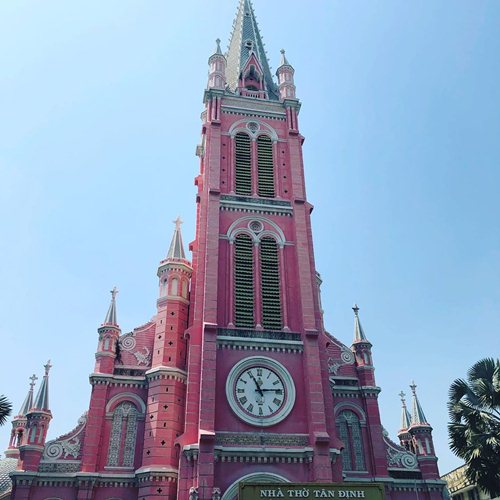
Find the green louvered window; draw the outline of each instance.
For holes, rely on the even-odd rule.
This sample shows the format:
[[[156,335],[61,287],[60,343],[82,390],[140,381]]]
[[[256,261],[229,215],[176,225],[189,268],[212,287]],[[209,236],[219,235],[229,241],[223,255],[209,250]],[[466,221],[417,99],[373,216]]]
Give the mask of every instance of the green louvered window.
[[[344,448],[342,452],[343,471],[366,471],[364,458],[363,441],[361,426],[358,416],[354,412],[347,410],[343,410],[339,415],[337,419],[337,428],[340,438],[344,444]]]
[[[245,327],[254,328],[254,288],[253,265],[253,241],[247,234],[241,234],[235,237],[234,274],[234,303],[235,325],[238,327]]]
[[[274,168],[273,155],[273,145],[271,140],[268,136],[262,135],[257,138],[258,168],[258,195],[264,197],[275,197],[275,192]]]
[[[261,239],[260,248],[260,267],[262,306],[262,324],[265,329],[278,330],[282,329],[281,299],[278,254],[277,242],[273,238],[265,237]]]
[[[241,195],[252,195],[252,177],[251,154],[251,144],[250,137],[246,134],[241,132],[236,134],[235,139],[235,193]]]

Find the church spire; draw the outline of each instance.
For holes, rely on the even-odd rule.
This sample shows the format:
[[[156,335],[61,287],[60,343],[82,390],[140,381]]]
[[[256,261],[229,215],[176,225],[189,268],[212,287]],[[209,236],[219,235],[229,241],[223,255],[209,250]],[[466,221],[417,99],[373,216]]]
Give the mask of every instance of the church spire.
[[[410,388],[412,391],[412,400],[411,426],[420,426],[422,425],[427,426],[429,425],[423,411],[417,396],[416,391],[416,385],[414,380],[410,386]]]
[[[354,304],[353,309],[355,317],[354,320],[354,337],[353,344],[357,343],[358,342],[368,342],[361,325],[359,318],[359,308],[357,304]]]
[[[181,231],[181,225],[183,222],[180,217],[176,217],[178,218],[174,221],[175,227],[174,232],[169,249],[167,255],[166,259],[186,259],[183,243]]]
[[[37,410],[42,410],[49,411],[49,390],[48,381],[50,368],[52,367],[49,360],[45,366],[44,364],[45,373],[38,391],[37,395],[33,404],[32,409]]]
[[[406,405],[406,401],[405,397],[406,395],[402,390],[399,394],[399,395],[401,399],[402,407],[401,413],[400,432],[405,431],[410,427],[411,423],[411,417]]]
[[[118,290],[115,285],[115,287],[110,291],[112,297],[111,302],[104,320],[103,325],[113,325],[117,326],[116,302],[116,295],[118,294]]]
[[[249,59],[253,54],[261,67],[266,90],[268,94],[269,99],[278,100],[276,85],[273,80],[271,72],[259,29],[255,16],[252,5],[250,0],[240,0],[237,14],[233,25],[233,29],[227,55],[227,68],[226,73],[228,86],[233,91],[238,90],[241,73]]]
[[[30,378],[30,388],[22,405],[19,411],[18,416],[25,416],[29,411],[33,405],[33,399],[34,387],[38,378],[34,373]]]

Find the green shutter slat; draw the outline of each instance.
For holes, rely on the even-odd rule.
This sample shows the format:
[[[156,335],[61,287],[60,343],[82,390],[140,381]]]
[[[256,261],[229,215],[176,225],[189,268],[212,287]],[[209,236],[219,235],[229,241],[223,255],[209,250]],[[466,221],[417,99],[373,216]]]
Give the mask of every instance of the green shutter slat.
[[[281,299],[279,267],[277,243],[273,238],[265,237],[261,240],[260,247],[260,261],[261,267],[260,271],[261,283],[262,309],[262,319],[264,328],[272,330],[280,330],[282,326]]]
[[[275,197],[274,163],[273,158],[273,148],[271,139],[268,136],[262,135],[257,138],[257,152],[258,174],[258,195],[264,197]]]
[[[253,266],[253,243],[250,237],[244,234],[236,236],[235,241],[234,276],[234,303],[235,325],[239,327],[254,327],[254,289]]]
[[[247,134],[239,133],[235,137],[235,193],[241,195],[251,195],[252,193],[251,156],[251,145],[250,138]]]

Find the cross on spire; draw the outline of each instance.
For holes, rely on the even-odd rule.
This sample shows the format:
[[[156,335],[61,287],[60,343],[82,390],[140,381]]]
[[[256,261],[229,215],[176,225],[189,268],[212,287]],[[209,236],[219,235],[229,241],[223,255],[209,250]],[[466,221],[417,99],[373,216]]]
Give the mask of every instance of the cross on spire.
[[[402,391],[397,395],[399,395],[402,403],[405,404],[405,398],[406,394]]]
[[[47,362],[48,363],[44,365],[45,373],[46,376],[47,374],[47,377],[52,366],[50,362],[50,358]]]
[[[110,292],[112,296],[112,300],[115,300],[116,296],[119,292],[119,291],[115,285],[112,290]]]
[[[38,377],[34,374],[28,379],[31,381],[29,385],[30,385],[30,390],[33,391],[33,389],[36,383],[36,380],[38,380]]]
[[[181,229],[180,228],[184,221],[182,220],[180,216],[179,216],[172,222],[175,224],[175,228],[177,231]]]

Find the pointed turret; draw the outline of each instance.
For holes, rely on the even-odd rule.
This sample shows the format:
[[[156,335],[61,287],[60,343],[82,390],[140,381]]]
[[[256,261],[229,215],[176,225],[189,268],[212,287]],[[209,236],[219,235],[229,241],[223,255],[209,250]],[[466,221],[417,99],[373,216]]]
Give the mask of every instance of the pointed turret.
[[[271,72],[259,29],[250,0],[240,0],[237,14],[235,19],[227,56],[227,63],[226,78],[230,90],[255,97],[264,97],[274,100],[278,100],[278,93]],[[244,92],[245,87],[249,92],[256,92],[253,94]]]
[[[365,335],[359,319],[359,307],[355,303],[352,309],[353,309],[355,317],[354,318],[354,337],[353,344],[355,343],[362,342],[369,343]]]
[[[50,368],[52,367],[49,360],[46,365],[44,365],[45,372],[40,386],[38,392],[31,409],[50,411],[49,408],[49,388],[48,381]]]
[[[174,233],[171,242],[167,255],[166,260],[179,259],[185,259],[185,253],[183,244],[181,231],[180,227],[183,222],[178,216],[177,219],[174,221],[175,227]]]
[[[226,85],[226,59],[222,52],[220,45],[220,39],[216,39],[216,48],[214,54],[210,57],[208,62],[209,66],[209,73],[208,88],[224,90]]]
[[[38,379],[34,373],[30,378],[30,387],[18,413],[12,420],[12,427],[11,436],[8,449],[5,452],[6,457],[11,458],[19,458],[19,447],[22,443],[27,421],[26,415],[33,406],[33,397],[35,381]]]
[[[118,293],[116,286],[110,292],[112,296],[110,305],[107,312],[106,316],[102,325],[109,325],[118,326],[117,322],[116,305],[116,296]]]
[[[18,466],[18,470],[37,471],[43,452],[50,422],[52,418],[52,414],[49,408],[49,371],[52,366],[49,360],[44,366],[45,373],[36,396],[30,409],[26,415],[26,430],[23,436],[23,442],[19,448],[20,456],[20,460]],[[32,377],[32,383],[36,380]]]
[[[401,413],[400,428],[397,435],[400,441],[400,444],[410,451],[412,450],[412,435],[408,431],[411,424],[411,417],[406,405],[405,393],[402,390],[399,394],[401,400],[402,408]]]
[[[412,451],[417,455],[417,459],[424,479],[435,479],[439,478],[439,474],[432,436],[432,429],[425,416],[416,393],[416,385],[414,381],[410,386],[412,393],[412,407],[410,424],[408,431],[411,436]]]
[[[410,388],[412,391],[412,405],[411,422],[411,426],[419,426],[423,425],[425,426],[429,426],[417,396],[416,391],[416,385],[414,380],[410,386]]]
[[[360,322],[359,315],[359,308],[356,303],[352,308],[354,312],[354,338],[351,348],[355,354],[357,367],[362,385],[367,386],[375,386],[374,371],[371,349],[372,345],[367,339]]]
[[[119,336],[121,332],[120,328],[117,322],[116,301],[116,297],[118,290],[115,286],[111,291],[111,301],[104,321],[98,329],[99,339],[96,355],[95,373],[113,373],[114,369],[115,360],[117,356],[117,345]]]
[[[18,416],[25,416],[32,407],[33,405],[33,401],[34,387],[38,378],[34,373],[29,379],[30,379],[30,387],[25,399],[19,411]]]
[[[410,427],[411,421],[411,417],[406,405],[405,395],[406,397],[406,395],[402,390],[399,394],[399,395],[401,399],[402,406],[401,415],[400,428],[400,432],[403,431],[408,431],[406,430]]]
[[[285,54],[285,50],[281,48],[281,62],[276,72],[278,78],[280,97],[282,100],[289,99],[296,99],[296,93],[295,95],[296,88],[294,82],[294,73],[295,71],[288,61]]]

